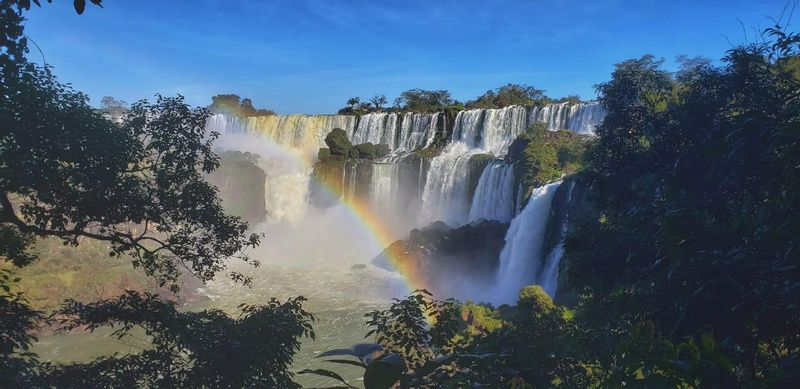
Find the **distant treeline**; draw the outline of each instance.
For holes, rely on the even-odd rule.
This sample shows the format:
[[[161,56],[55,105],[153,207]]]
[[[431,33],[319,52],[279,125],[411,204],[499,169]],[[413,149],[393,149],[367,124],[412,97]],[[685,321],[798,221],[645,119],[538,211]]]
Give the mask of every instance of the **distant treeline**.
[[[446,110],[458,110],[478,108],[501,108],[514,105],[530,106],[566,102],[580,102],[580,96],[572,95],[557,99],[546,96],[544,90],[523,84],[515,84],[509,83],[484,93],[473,100],[462,102],[454,99],[448,90],[426,90],[417,88],[404,91],[389,106],[389,99],[384,95],[374,95],[368,98],[354,97],[348,99],[345,106],[336,112],[340,115],[360,115],[376,112],[414,112],[425,113],[438,112]],[[214,113],[226,113],[245,117],[256,116],[275,115],[274,110],[255,108],[250,98],[242,98],[236,94],[220,94],[212,97],[212,103],[208,108]]]
[[[338,111],[339,114],[362,114],[385,111],[422,112],[436,112],[450,109],[499,108],[515,105],[529,106],[563,102],[580,102],[580,96],[572,95],[563,98],[555,99],[545,95],[544,90],[523,84],[515,84],[509,83],[484,93],[473,100],[461,102],[453,98],[448,90],[434,90],[412,89],[402,92],[394,101],[392,106],[387,107],[388,100],[385,95],[376,95],[364,100],[359,97],[353,97],[347,100],[346,106]]]
[[[234,94],[220,94],[212,97],[212,103],[208,108],[214,113],[226,113],[245,117],[275,115],[276,113],[272,110],[257,108],[254,107],[251,99],[247,98],[242,98],[238,95]]]

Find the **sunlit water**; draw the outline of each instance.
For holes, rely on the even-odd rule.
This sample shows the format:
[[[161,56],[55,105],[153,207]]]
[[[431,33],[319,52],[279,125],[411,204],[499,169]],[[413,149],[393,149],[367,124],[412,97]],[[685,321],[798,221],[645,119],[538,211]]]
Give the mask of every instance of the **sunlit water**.
[[[318,317],[315,326],[316,340],[302,339],[302,348],[296,355],[292,370],[297,371],[307,368],[327,368],[335,370],[357,386],[364,370],[344,365],[327,363],[315,356],[328,349],[349,347],[356,343],[367,341],[364,315],[373,310],[387,308],[390,298],[404,295],[409,291],[398,274],[375,267],[368,262],[381,250],[363,228],[354,227],[352,214],[339,206],[324,211],[312,210],[302,221],[289,224],[282,223],[260,226],[267,236],[257,251],[249,254],[263,262],[257,269],[232,261],[229,268],[253,277],[253,287],[245,287],[222,276],[195,291],[206,298],[182,307],[187,310],[218,308],[235,315],[237,307],[241,303],[255,304],[264,303],[273,297],[283,300],[301,295],[309,299],[304,307]],[[85,362],[104,354],[136,352],[137,346],[146,343],[132,338],[121,342],[108,336],[109,331],[98,331],[92,334],[43,337],[34,349],[43,360]],[[334,384],[329,379],[308,375],[298,375],[295,380],[305,386],[316,387]]]
[[[303,339],[301,350],[296,355],[292,370],[297,371],[307,368],[328,368],[336,371],[355,384],[364,372],[358,368],[337,364],[326,363],[313,357],[328,349],[349,347],[356,343],[367,341],[364,337],[366,333],[364,315],[370,311],[385,308],[392,290],[402,293],[403,285],[395,274],[370,266],[365,269],[351,269],[347,266],[333,266],[320,263],[301,266],[264,265],[257,271],[269,276],[257,280],[251,289],[228,281],[213,282],[199,291],[209,297],[207,301],[186,305],[184,309],[195,310],[209,308],[220,308],[232,314],[237,311],[237,306],[242,303],[256,304],[267,302],[272,296],[281,299],[302,295],[310,299],[305,307],[318,317],[314,325],[316,340]],[[120,353],[136,352],[139,343],[134,338],[120,341],[108,336],[110,332],[101,330],[91,334],[79,334],[66,336],[44,337],[34,349],[43,360],[85,362],[99,356]],[[333,382],[324,378],[300,374],[295,380],[305,386],[322,386]]]

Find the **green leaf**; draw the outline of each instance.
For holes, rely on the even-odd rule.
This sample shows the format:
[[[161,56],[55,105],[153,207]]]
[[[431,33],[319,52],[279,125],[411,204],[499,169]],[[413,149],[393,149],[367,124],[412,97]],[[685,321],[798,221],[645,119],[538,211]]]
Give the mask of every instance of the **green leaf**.
[[[338,374],[332,371],[324,369],[303,369],[296,374],[311,374],[318,375],[338,380],[346,385],[347,388],[357,388],[349,384]]]
[[[402,357],[398,354],[391,353],[384,356],[374,361],[368,366],[364,376],[365,389],[389,389],[400,380],[405,369],[405,363]]]
[[[348,349],[336,349],[327,351],[320,354],[315,357],[339,356],[344,355],[354,356],[361,359],[377,351],[381,351],[383,349],[382,346],[376,343],[359,343]]]
[[[327,362],[345,364],[352,365],[364,368],[366,369],[367,365],[360,361],[356,361],[343,359],[330,359],[324,361]]]
[[[74,7],[77,13],[80,15],[84,12],[85,8],[85,0],[74,0]]]

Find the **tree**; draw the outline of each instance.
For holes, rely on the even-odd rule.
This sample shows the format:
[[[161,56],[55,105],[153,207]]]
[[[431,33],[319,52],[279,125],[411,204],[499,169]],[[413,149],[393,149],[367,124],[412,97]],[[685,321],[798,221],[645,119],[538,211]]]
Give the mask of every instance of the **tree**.
[[[800,228],[799,164],[800,79],[783,65],[800,56],[800,41],[786,40],[792,34],[776,34],[774,39],[730,49],[721,67],[712,67],[705,61],[686,61],[676,77],[661,68],[661,62],[650,56],[618,63],[610,81],[598,86],[600,101],[608,112],[588,156],[584,179],[590,189],[590,212],[575,220],[566,240],[565,258],[570,283],[583,293],[578,317],[589,330],[586,339],[587,351],[609,371],[611,385],[635,376],[656,378],[664,374],[692,386],[783,386],[797,378],[797,361],[800,351],[795,323],[800,319],[800,311],[794,302],[800,291],[800,239],[787,232]],[[675,371],[642,368],[642,362],[668,351],[657,345],[685,343],[683,348],[717,361],[711,364],[699,360],[697,370],[688,364]],[[632,337],[625,344],[607,335],[614,333]],[[714,355],[720,351],[730,362]]]
[[[234,94],[220,94],[212,97],[212,103],[209,107],[209,111],[213,113],[220,113],[236,115],[243,117],[262,116],[275,115],[275,112],[267,109],[256,109],[253,104],[252,100],[248,98],[242,98],[238,95]]]
[[[40,7],[41,5],[40,0],[4,0],[5,1],[9,1],[10,4],[15,5],[21,10],[29,10],[31,6],[31,1],[36,5]],[[75,11],[80,15],[84,13],[86,2],[85,0],[74,0],[73,4]],[[90,2],[102,8],[102,0],[90,0]],[[47,0],[48,3],[52,2],[52,0]]]
[[[449,91],[443,90],[433,90],[411,89],[403,92],[395,100],[395,106],[401,109],[414,112],[432,112],[441,110],[455,103],[451,96]]]
[[[382,110],[383,106],[387,103],[387,99],[385,95],[374,95],[369,100],[372,105],[372,108],[377,111],[378,111]]]
[[[125,112],[127,107],[127,103],[125,101],[116,99],[110,96],[104,96],[101,100],[101,110],[115,120],[122,117]]]
[[[241,99],[239,95],[233,94],[220,94],[212,97],[212,103],[208,108],[213,112],[233,112],[238,110],[241,104]]]
[[[508,84],[486,92],[473,101],[467,102],[467,107],[474,108],[501,108],[513,105],[518,105],[525,106],[548,101],[550,100],[544,94],[544,90],[523,84],[512,84]]]
[[[260,235],[248,233],[248,224],[224,212],[216,190],[204,177],[218,167],[218,158],[211,149],[217,133],[206,133],[207,109],[188,107],[181,96],[134,103],[120,124],[111,122],[90,107],[86,95],[58,82],[51,71],[27,62],[21,15],[14,2],[2,1],[0,11],[5,32],[0,39],[0,61],[3,65],[0,85],[0,257],[17,268],[37,260],[30,248],[39,237],[56,237],[75,247],[87,238],[108,243],[110,257],[128,255],[133,264],[177,292],[180,274],[191,274],[206,282],[225,269],[230,258],[258,265],[242,251],[260,243]],[[314,318],[302,309],[303,298],[257,307],[243,307],[242,316],[234,320],[217,311],[178,313],[172,305],[153,296],[129,293],[116,299],[84,305],[69,301],[57,315],[68,330],[85,325],[92,328],[117,324],[122,336],[136,326],[145,328],[153,337],[152,350],[135,355],[106,357],[87,364],[60,366],[38,363],[34,354],[27,353],[31,332],[42,319],[13,288],[17,280],[3,271],[0,285],[0,349],[3,382],[21,386],[125,386],[160,384],[171,386],[218,386],[222,380],[269,387],[293,386],[288,368],[301,336],[313,336],[310,325]],[[238,272],[230,272],[228,276],[247,285],[250,280]]]
[[[292,380],[292,375],[285,367],[292,362],[293,354],[301,347],[297,338],[304,336],[315,337],[310,324],[314,317],[302,309],[303,297],[281,303],[274,299],[261,306],[241,305],[238,317],[232,318],[218,309],[199,312],[180,312],[173,302],[164,301],[153,295],[129,292],[116,299],[99,301],[89,304],[67,301],[61,311],[59,331],[67,331],[81,327],[93,330],[103,327],[113,328],[112,336],[120,339],[127,338],[132,327],[142,327],[152,339],[152,347],[135,354],[122,357],[104,358],[90,364],[50,365],[41,380],[52,387],[251,387],[300,388]]]
[[[359,97],[351,97],[351,98],[347,100],[346,105],[347,103],[347,107],[354,108],[360,104],[360,102],[361,102]]]

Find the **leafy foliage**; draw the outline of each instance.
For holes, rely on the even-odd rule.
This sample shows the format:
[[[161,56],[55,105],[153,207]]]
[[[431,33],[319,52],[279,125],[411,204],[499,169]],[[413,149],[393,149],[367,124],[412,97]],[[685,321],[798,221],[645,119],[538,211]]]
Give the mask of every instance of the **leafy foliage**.
[[[527,199],[533,189],[559,179],[564,175],[575,173],[581,169],[585,152],[589,142],[589,137],[563,130],[555,131],[548,131],[542,123],[535,123],[526,133],[520,134],[510,147],[506,159],[510,162],[517,162],[515,168],[524,192],[523,199]]]
[[[0,269],[0,358],[3,362],[0,366],[0,386],[7,387],[16,387],[23,386],[30,378],[36,376],[36,356],[28,350],[36,339],[31,333],[31,329],[36,327],[43,319],[41,312],[31,309],[24,295],[15,288],[20,279],[8,269]]]
[[[543,90],[523,84],[512,84],[508,84],[488,91],[474,100],[466,103],[467,108],[501,108],[513,105],[528,106],[543,102],[546,98]]]
[[[179,288],[179,275],[189,273],[206,282],[225,269],[228,258],[237,258],[254,265],[258,264],[241,252],[258,244],[261,236],[247,233],[247,223],[224,213],[215,187],[204,179],[220,164],[211,147],[218,134],[204,131],[208,110],[186,106],[182,97],[168,98],[158,96],[155,103],[140,101],[131,106],[120,124],[109,121],[89,106],[87,96],[58,82],[50,71],[26,62],[21,10],[29,9],[29,3],[3,0],[0,5],[4,33],[0,35],[0,143],[0,256],[10,265],[22,267],[36,260],[37,254],[30,248],[41,238],[60,239],[64,246],[74,247],[88,240],[105,244],[109,256],[129,255],[132,263],[175,292]],[[60,323],[63,331],[113,327],[118,338],[129,337],[133,328],[143,328],[150,342],[137,354],[107,356],[89,363],[65,365],[42,363],[28,350],[34,329],[43,319],[14,288],[20,280],[3,267],[0,278],[0,386],[21,387],[297,387],[288,368],[302,336],[315,337],[311,327],[314,317],[302,308],[302,296],[283,303],[273,300],[262,306],[241,306],[241,314],[234,319],[220,311],[179,312],[174,304],[155,295],[129,291],[119,297],[87,304],[70,300],[48,320]],[[231,278],[247,283],[250,279],[231,271]],[[76,2],[77,11],[82,13],[84,1]]]
[[[233,94],[220,94],[212,97],[212,104],[208,107],[211,112],[216,113],[225,113],[243,117],[277,115],[275,112],[267,109],[258,109],[254,107],[251,99],[247,98],[242,99],[239,95]]]
[[[403,92],[394,101],[395,106],[405,111],[420,112],[435,112],[440,111],[456,103],[449,91],[443,90],[433,90],[411,89]]]
[[[608,116],[597,130],[597,141],[590,151],[585,174],[596,216],[580,218],[565,241],[570,282],[584,292],[578,317],[586,323],[588,350],[615,382],[658,379],[695,386],[732,385],[781,386],[795,379],[800,344],[795,324],[800,318],[796,301],[800,291],[800,240],[791,232],[800,229],[798,183],[800,160],[800,81],[790,65],[800,53],[796,34],[770,32],[781,28],[766,31],[774,40],[734,48],[727,53],[722,68],[714,68],[704,61],[691,61],[675,76],[661,69],[661,63],[650,56],[618,64],[610,81],[597,87]],[[645,362],[659,355],[672,355],[661,361],[678,360],[673,368]],[[685,351],[664,352],[663,342],[686,344]],[[611,334],[628,334],[623,343],[606,335]],[[716,355],[719,350],[730,362]]]
[[[91,331],[101,327],[114,327],[113,336],[122,339],[129,335],[132,328],[141,327],[151,339],[151,347],[136,354],[118,358],[106,358],[87,365],[52,365],[43,380],[55,386],[112,387],[128,386],[149,387],[300,387],[292,382],[292,374],[286,369],[300,345],[298,339],[302,336],[315,337],[311,324],[315,317],[301,308],[305,298],[300,297],[281,303],[274,299],[262,306],[240,305],[241,314],[235,319],[220,311],[178,312],[173,303],[164,301],[154,295],[129,292],[116,299],[104,300],[89,304],[67,301],[59,313],[58,321],[63,332],[83,327]]]
[[[15,5],[21,10],[29,10],[31,7],[31,1],[37,6],[41,7],[40,0],[8,0],[10,4]],[[73,5],[76,12],[80,15],[85,11],[86,1],[84,0],[73,0]],[[90,0],[91,3],[97,6],[102,7],[102,0]],[[52,2],[52,0],[47,0],[48,4]]]

